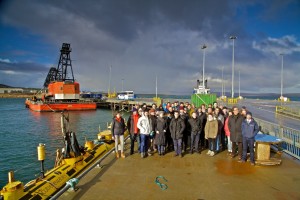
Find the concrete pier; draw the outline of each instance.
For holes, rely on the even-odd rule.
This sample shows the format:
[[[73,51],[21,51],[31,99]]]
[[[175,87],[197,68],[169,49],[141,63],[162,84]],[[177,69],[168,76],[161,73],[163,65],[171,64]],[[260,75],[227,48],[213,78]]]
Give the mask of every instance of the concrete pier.
[[[78,199],[88,200],[93,199],[167,199],[192,199],[196,200],[213,199],[287,199],[300,199],[300,193],[299,189],[300,181],[300,162],[286,155],[282,157],[282,164],[278,166],[251,166],[249,162],[243,163],[238,163],[236,158],[232,159],[228,156],[226,151],[211,157],[207,155],[205,150],[200,154],[187,154],[182,158],[173,156],[174,151],[162,156],[155,155],[142,159],[138,153],[130,156],[127,151],[125,159],[116,159],[112,154],[102,163],[100,168],[96,168],[80,181],[77,192],[69,191],[59,198],[63,200]],[[163,190],[155,183],[156,176],[164,176],[167,180],[167,182],[161,179],[160,182],[167,185],[169,189]]]

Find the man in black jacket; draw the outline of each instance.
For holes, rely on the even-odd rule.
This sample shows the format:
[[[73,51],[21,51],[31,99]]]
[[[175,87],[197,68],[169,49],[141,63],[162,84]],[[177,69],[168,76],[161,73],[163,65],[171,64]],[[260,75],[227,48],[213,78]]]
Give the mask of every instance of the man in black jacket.
[[[170,125],[170,130],[172,139],[173,139],[175,154],[174,156],[178,156],[179,154],[182,158],[182,150],[181,145],[182,147],[182,141],[183,133],[185,129],[185,124],[183,120],[179,117],[179,115],[178,111],[174,111],[174,118],[172,118]]]
[[[198,153],[200,153],[198,146],[199,142],[201,127],[201,123],[199,118],[196,113],[197,112],[193,112],[192,114],[192,118],[188,119],[189,127],[190,125],[191,141],[191,146],[190,153],[193,154],[193,150],[194,150]]]
[[[228,127],[230,131],[230,139],[232,142],[232,152],[231,156],[233,159],[236,155],[236,148],[238,144],[238,150],[239,160],[243,159],[242,158],[242,123],[244,119],[244,118],[239,112],[239,108],[234,106],[233,109],[233,115],[229,117],[228,126]]]
[[[183,132],[183,139],[182,137],[183,152],[186,152],[187,150],[188,145],[190,140],[190,128],[188,122],[189,117],[188,114],[184,113],[184,110],[182,109],[178,111],[180,112],[179,113],[180,117],[183,121],[185,125],[185,128]]]

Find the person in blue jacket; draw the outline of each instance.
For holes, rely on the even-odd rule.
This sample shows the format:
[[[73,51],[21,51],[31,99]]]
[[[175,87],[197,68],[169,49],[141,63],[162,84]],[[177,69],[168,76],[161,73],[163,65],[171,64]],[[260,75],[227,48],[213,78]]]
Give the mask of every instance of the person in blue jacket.
[[[252,114],[251,112],[247,112],[246,115],[246,119],[243,120],[242,125],[243,146],[243,151],[242,158],[241,162],[246,162],[247,156],[247,150],[249,146],[250,154],[250,159],[251,165],[255,165],[254,154],[254,147],[255,137],[259,131],[259,127],[256,121],[252,118]]]

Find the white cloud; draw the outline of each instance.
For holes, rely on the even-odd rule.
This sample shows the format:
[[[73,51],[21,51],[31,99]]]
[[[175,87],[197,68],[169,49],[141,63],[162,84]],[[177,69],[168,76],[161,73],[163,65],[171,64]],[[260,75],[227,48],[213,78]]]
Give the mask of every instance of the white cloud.
[[[17,72],[9,70],[4,70],[3,73],[5,74],[12,75],[16,75],[20,73],[18,72]]]
[[[0,58],[0,62],[7,63],[13,63],[8,59],[4,59]]]
[[[280,38],[275,38],[269,37],[261,41],[253,41],[252,46],[255,49],[264,53],[273,53],[276,55],[280,55],[281,53],[286,54],[292,54],[296,52],[300,52],[300,42],[298,42],[296,37],[292,35],[287,35]]]

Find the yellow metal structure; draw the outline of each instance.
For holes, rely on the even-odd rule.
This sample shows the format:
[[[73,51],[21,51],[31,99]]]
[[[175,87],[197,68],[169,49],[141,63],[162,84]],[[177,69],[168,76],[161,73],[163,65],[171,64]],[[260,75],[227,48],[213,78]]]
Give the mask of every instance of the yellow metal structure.
[[[39,162],[40,161],[45,160],[45,145],[43,144],[39,144],[39,146],[37,147],[38,157]]]
[[[108,90],[107,98],[116,98],[117,96],[117,94],[114,89],[114,92],[110,92],[110,90]]]
[[[162,104],[162,99],[159,97],[153,97],[153,100],[157,106],[163,105]]]
[[[88,150],[92,150],[93,149],[95,145],[94,145],[93,141],[86,141],[85,146],[87,149]]]
[[[89,143],[87,150],[78,157],[68,158],[64,158],[60,164],[56,167],[45,173],[44,178],[38,178],[31,181],[24,186],[20,181],[13,181],[13,174],[10,174],[9,177],[10,182],[6,184],[0,192],[0,194],[4,200],[18,199],[22,200],[39,199],[48,199],[56,193],[65,186],[66,182],[73,178],[75,178],[86,169],[93,164],[110,150],[114,147],[114,142],[109,135],[110,130],[102,132],[106,135],[105,139],[99,144],[93,144]],[[38,159],[45,159],[44,150],[44,145],[41,146],[38,146],[38,152],[40,152]],[[128,132],[125,132],[125,138],[128,134]],[[103,133],[98,133],[101,135]]]
[[[104,139],[105,140],[112,140],[112,138],[111,131],[109,130],[105,130],[107,131],[104,131],[98,134],[98,140]]]
[[[227,103],[230,104],[237,104],[239,99],[240,98],[227,98]]]

